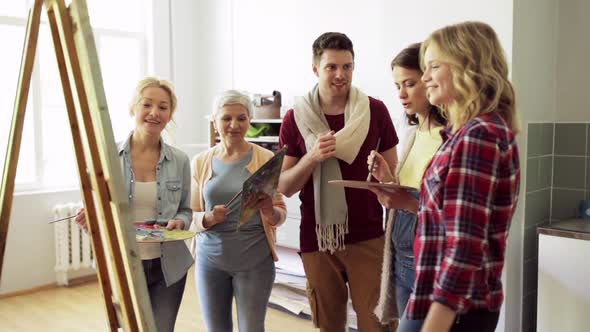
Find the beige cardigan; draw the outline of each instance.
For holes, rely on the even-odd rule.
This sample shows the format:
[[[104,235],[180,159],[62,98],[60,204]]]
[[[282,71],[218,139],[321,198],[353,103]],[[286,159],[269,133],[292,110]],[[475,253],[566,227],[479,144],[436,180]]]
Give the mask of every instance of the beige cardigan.
[[[201,153],[194,157],[191,163],[192,172],[191,181],[192,200],[191,205],[193,212],[193,231],[201,232],[206,230],[203,224],[205,204],[203,194],[204,187],[211,177],[212,173],[212,159],[219,146],[215,146],[208,150]],[[278,193],[273,197],[273,206],[279,210],[279,222],[274,226],[270,225],[268,219],[261,214],[261,219],[270,249],[274,260],[278,260],[275,247],[276,239],[276,227],[285,222],[286,216],[286,206],[283,200],[282,194]],[[274,156],[272,152],[257,145],[249,143],[253,150],[252,159],[246,168],[252,174],[265,163]],[[196,240],[194,237],[190,249],[194,257],[196,254]]]
[[[393,230],[395,217],[395,210],[389,210],[386,218],[385,243],[383,257],[381,283],[378,303],[374,311],[375,314],[381,322],[385,324],[395,319],[398,319],[402,313],[398,313],[396,301],[396,297],[395,282],[392,263],[395,255],[393,246],[391,242],[391,238]],[[413,126],[408,129],[406,142],[398,151],[400,158],[395,170],[396,179],[399,178],[399,172],[405,162],[414,143],[417,126]]]

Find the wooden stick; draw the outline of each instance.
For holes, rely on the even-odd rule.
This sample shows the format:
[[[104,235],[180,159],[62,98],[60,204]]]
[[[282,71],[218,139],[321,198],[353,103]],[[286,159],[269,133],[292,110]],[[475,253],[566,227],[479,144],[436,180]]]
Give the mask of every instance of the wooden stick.
[[[64,2],[46,0],[46,10],[57,60],[72,137],[80,180],[81,190],[87,217],[87,231],[90,235],[93,251],[93,256],[96,261],[98,276],[110,331],[117,331],[121,325],[117,317],[117,305],[114,301],[112,283],[109,277],[107,267],[107,252],[101,239],[102,235],[98,222],[98,208],[93,198],[92,178],[88,171],[88,160],[83,148],[84,144],[82,136],[83,126],[87,125],[76,116],[76,107],[72,84],[69,76],[72,66],[68,59],[78,51],[72,47],[68,48],[67,44],[73,33],[70,29],[64,28],[64,23],[68,28],[72,24],[69,15],[62,15],[66,10]],[[88,139],[92,143],[93,139]],[[61,30],[63,34],[59,35]]]
[[[0,280],[1,277],[10,219],[13,202],[14,187],[25,117],[27,102],[33,69],[40,25],[40,18],[43,4],[41,0],[36,0],[32,8],[29,12],[25,41],[22,54],[20,71],[15,100],[12,121],[8,141],[0,194]]]

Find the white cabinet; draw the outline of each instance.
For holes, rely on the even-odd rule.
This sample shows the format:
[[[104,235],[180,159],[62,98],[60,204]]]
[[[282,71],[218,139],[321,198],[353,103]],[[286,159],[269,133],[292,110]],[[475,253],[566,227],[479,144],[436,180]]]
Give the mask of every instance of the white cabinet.
[[[538,286],[537,315],[537,332],[577,332],[590,330],[590,265],[587,261],[590,257],[590,241],[586,240],[543,234],[539,234]]]

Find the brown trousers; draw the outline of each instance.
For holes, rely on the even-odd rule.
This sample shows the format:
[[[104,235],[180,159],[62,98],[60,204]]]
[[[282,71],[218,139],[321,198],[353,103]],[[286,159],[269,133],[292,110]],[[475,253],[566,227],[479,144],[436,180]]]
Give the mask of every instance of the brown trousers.
[[[310,303],[314,324],[320,331],[333,332],[339,332],[346,331],[347,307],[349,288],[353,307],[357,315],[358,328],[360,332],[387,331],[386,327],[382,326],[373,312],[378,300],[379,294],[384,242],[384,236],[353,244],[347,244],[345,250],[338,251],[333,254],[322,252],[302,253],[303,263],[307,279],[307,293]]]

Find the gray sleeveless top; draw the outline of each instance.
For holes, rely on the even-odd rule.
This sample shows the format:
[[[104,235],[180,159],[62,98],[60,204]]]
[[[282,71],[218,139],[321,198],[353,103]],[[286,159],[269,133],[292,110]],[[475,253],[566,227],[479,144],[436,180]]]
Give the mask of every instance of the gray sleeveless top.
[[[231,212],[228,216],[227,220],[210,228],[206,231],[198,234],[198,247],[199,259],[206,259],[221,269],[228,271],[243,271],[255,266],[271,254],[259,213],[255,214],[247,223],[241,226],[239,231],[236,231],[241,201],[241,196],[230,205]],[[242,160],[235,162],[224,162],[212,157],[212,177],[204,186],[204,197],[206,210],[211,211],[215,205],[224,205],[241,190],[244,182],[251,174],[245,167],[252,160],[252,150]]]

